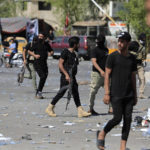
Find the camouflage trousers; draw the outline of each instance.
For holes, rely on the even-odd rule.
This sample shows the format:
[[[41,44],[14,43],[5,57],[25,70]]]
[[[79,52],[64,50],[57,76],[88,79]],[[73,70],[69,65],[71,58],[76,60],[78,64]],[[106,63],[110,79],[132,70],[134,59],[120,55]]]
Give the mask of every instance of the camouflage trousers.
[[[90,92],[89,97],[90,105],[89,103],[90,110],[92,110],[94,106],[94,103],[95,97],[99,89],[99,88],[104,86],[104,77],[103,77],[97,72],[91,72],[91,77]]]
[[[145,85],[145,77],[144,73],[145,73],[143,65],[137,65],[137,73],[139,81],[139,93],[142,94],[144,93]]]
[[[36,71],[35,71],[33,63],[29,63],[25,65],[27,66],[26,67],[29,72],[29,73],[24,75],[24,78],[32,79],[32,84],[35,90],[37,90],[36,76]]]

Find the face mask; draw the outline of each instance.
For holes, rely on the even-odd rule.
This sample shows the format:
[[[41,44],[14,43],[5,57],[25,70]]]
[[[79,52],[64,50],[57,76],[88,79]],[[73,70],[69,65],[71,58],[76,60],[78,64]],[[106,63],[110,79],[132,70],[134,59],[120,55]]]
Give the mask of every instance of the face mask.
[[[43,41],[43,39],[38,39],[38,40],[41,44]]]
[[[97,42],[97,46],[101,46],[100,47],[104,46],[104,43],[102,42]]]

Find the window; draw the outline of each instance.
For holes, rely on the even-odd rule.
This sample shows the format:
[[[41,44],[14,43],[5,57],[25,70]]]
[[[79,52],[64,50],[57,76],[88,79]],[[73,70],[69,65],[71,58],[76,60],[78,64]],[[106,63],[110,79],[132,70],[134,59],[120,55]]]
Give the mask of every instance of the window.
[[[41,10],[51,10],[51,3],[44,2],[40,1],[39,3],[38,1],[38,9]]]
[[[27,2],[24,2],[23,0],[22,5],[22,9],[23,11],[27,10]]]

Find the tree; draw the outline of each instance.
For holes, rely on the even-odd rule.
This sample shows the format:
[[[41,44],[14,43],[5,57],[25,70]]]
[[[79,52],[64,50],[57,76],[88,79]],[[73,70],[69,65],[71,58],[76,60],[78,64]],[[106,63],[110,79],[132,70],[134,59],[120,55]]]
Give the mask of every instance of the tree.
[[[58,1],[54,0],[47,0],[47,2],[51,2],[57,9],[57,11],[58,9],[60,13],[61,12],[62,21],[62,25],[66,24],[65,23],[65,19],[68,14],[69,20],[69,24],[73,24],[73,23],[82,19],[84,20],[84,18],[86,15],[86,10],[84,10],[88,7],[86,7],[88,0],[83,0],[85,1],[81,0],[56,0]]]
[[[12,17],[16,15],[16,3],[12,0],[0,0],[0,17]]]
[[[69,15],[69,23],[72,24],[77,21],[83,20],[87,20],[93,18],[91,19],[96,19],[98,18],[99,10],[91,1],[92,0],[46,0],[47,2],[51,2],[52,4],[56,6],[57,10],[60,10],[58,11],[62,12],[62,25],[66,24],[65,23],[65,19],[67,14]],[[108,4],[110,0],[95,0],[96,2],[102,6],[104,6]]]
[[[138,36],[139,34],[144,32],[145,33],[149,36],[150,34],[150,30],[148,26],[146,24],[145,18],[145,14],[144,1],[142,0],[130,0],[129,2],[124,4],[126,9],[126,11],[120,11],[119,14],[120,18],[125,21],[126,21],[128,25],[132,26],[132,27],[134,30],[136,35]]]

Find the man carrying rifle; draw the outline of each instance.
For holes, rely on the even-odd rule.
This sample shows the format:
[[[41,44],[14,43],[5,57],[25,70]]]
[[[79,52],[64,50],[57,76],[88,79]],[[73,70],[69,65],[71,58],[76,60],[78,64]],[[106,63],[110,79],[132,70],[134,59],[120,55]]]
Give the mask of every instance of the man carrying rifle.
[[[68,49],[64,49],[61,54],[59,61],[59,67],[61,75],[60,82],[60,89],[57,94],[53,99],[51,103],[48,106],[46,110],[46,112],[49,116],[54,117],[56,117],[56,115],[54,111],[54,107],[58,101],[62,98],[67,90],[66,86],[67,87],[68,85],[69,90],[69,94],[72,94],[76,106],[78,111],[78,117],[86,117],[91,115],[91,113],[87,113],[86,110],[85,112],[81,106],[78,89],[78,85],[76,79],[77,70],[78,60],[77,56],[75,51],[77,51],[79,46],[79,38],[75,36],[69,39],[69,47]]]

